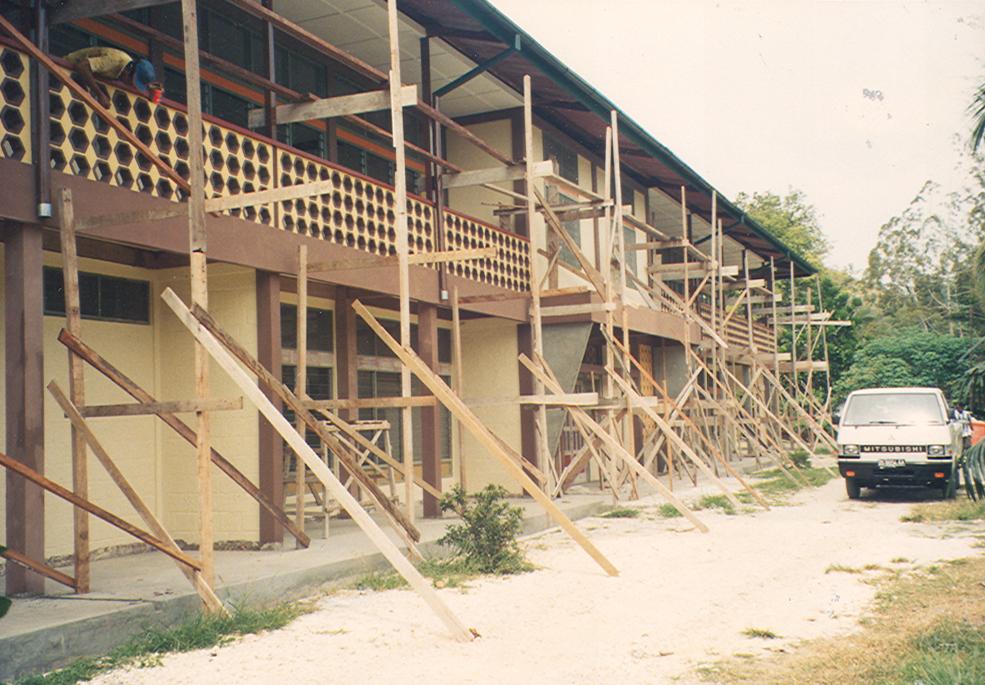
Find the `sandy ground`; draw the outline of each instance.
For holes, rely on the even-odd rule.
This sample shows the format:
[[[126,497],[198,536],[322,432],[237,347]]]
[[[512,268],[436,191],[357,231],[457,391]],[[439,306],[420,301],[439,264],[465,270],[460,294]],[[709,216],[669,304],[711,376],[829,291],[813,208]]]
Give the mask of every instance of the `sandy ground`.
[[[659,519],[652,515],[660,500],[648,497],[638,504],[649,514],[641,519],[585,519],[578,524],[621,571],[619,578],[607,578],[585,553],[556,529],[525,540],[530,559],[543,569],[516,577],[473,581],[467,589],[442,589],[440,594],[466,625],[475,627],[483,637],[469,644],[454,643],[417,595],[408,590],[373,593],[346,591],[319,599],[318,610],[273,633],[249,636],[224,647],[166,657],[158,668],[111,672],[94,681],[101,684],[264,683],[473,683],[604,684],[692,682],[694,667],[737,653],[757,654],[770,649],[791,649],[799,640],[850,632],[876,591],[863,580],[874,574],[826,573],[830,565],[906,567],[979,553],[971,547],[973,526],[900,523],[899,517],[912,506],[912,499],[881,498],[877,501],[847,501],[841,478],[820,489],[797,496],[796,504],[738,516],[700,512],[712,532],[700,535],[682,519]],[[766,628],[782,637],[773,641],[743,636],[747,628]]]

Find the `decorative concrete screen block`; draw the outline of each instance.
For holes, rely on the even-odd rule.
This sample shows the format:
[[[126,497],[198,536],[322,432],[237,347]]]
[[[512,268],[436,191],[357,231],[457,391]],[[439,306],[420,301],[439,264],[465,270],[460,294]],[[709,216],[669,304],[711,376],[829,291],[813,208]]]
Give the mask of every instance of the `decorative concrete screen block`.
[[[141,154],[119,138],[114,131],[56,79],[51,80],[51,131],[52,165],[55,170],[174,201],[183,200],[183,193]],[[216,197],[272,188],[274,175],[274,157],[271,145],[229,128],[207,121],[203,123],[204,163],[207,197]],[[146,145],[174,168],[185,179],[189,178],[188,120],[185,112],[160,104],[156,105],[127,91],[110,87],[111,111]],[[271,205],[261,205],[225,212],[273,227],[274,219]]]
[[[28,61],[26,56],[8,48],[3,48],[0,52],[0,157],[17,160],[27,163],[31,162],[31,147],[29,81]]]
[[[499,255],[495,258],[452,263],[449,267],[453,273],[460,276],[492,285],[518,291],[527,291],[529,282],[529,242],[524,238],[447,210],[444,215],[444,225],[446,244],[446,249],[468,249],[494,246],[499,249]]]
[[[338,169],[320,160],[286,150],[279,150],[279,187],[331,180],[333,185],[332,193],[300,199],[279,202],[283,230],[310,236],[378,255],[396,255],[394,192],[392,188],[357,174]],[[433,207],[410,196],[407,202],[410,253],[432,252],[436,250],[432,217]]]
[[[205,120],[203,127],[205,189],[209,198],[225,197],[328,180],[334,185],[330,193],[227,210],[221,213],[381,256],[396,255],[395,194],[393,187],[237,128]],[[52,170],[178,202],[186,194],[78,99],[56,78],[50,80],[50,130]],[[459,276],[509,290],[526,291],[529,278],[529,244],[526,239],[448,210],[444,215],[444,250],[497,247],[497,257],[451,263],[447,269]],[[108,87],[111,99],[110,111],[143,143],[185,179],[189,179],[188,118],[182,110],[163,104],[154,104],[126,90]],[[5,47],[0,48],[0,157],[31,163],[29,58],[21,52]],[[410,254],[439,252],[438,224],[434,205],[411,195],[407,200]],[[425,268],[439,269],[439,263],[428,263]]]

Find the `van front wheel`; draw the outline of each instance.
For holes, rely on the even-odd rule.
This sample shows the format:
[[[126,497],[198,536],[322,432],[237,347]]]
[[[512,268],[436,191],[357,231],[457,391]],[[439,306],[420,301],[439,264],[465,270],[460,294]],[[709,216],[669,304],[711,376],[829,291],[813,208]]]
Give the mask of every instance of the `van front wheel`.
[[[856,500],[860,498],[861,492],[861,487],[855,478],[845,478],[846,487],[846,491],[849,499]]]

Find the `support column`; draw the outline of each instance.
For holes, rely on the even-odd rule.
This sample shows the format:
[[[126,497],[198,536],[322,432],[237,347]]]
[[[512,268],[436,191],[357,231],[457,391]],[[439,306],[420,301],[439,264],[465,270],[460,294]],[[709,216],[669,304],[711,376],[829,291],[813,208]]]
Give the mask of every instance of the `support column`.
[[[335,303],[335,360],[337,395],[338,399],[358,399],[357,329],[356,315],[351,306],[354,297],[349,289],[340,286],[336,288]],[[343,418],[350,421],[358,418],[358,410],[340,410],[339,414]]]
[[[520,408],[521,434],[521,451],[524,457],[541,469],[546,466],[538,462],[535,427],[535,416],[534,405],[522,404]],[[518,352],[532,359],[533,346],[531,324],[524,324],[517,327]],[[519,372],[519,394],[524,395],[533,394],[534,388],[533,377],[524,366],[518,364]]]
[[[42,231],[39,225],[10,223],[5,226],[5,340],[6,454],[39,473],[44,473],[43,378],[43,298],[42,275]],[[6,547],[39,561],[44,561],[44,498],[42,489],[9,470],[6,474]],[[39,593],[44,592],[44,578],[16,564],[7,564],[6,594]]]
[[[258,330],[258,361],[281,381],[282,356],[281,351],[280,285],[279,274],[265,271],[256,271],[257,324]],[[284,505],[283,480],[283,443],[281,438],[264,418],[259,416],[259,488],[270,500],[280,507]],[[283,526],[264,509],[260,508],[260,543],[283,543]],[[281,411],[281,404],[274,394],[265,389],[266,396]]]
[[[440,433],[441,429],[440,414],[436,406],[421,408],[422,434],[421,444],[423,480],[441,491],[441,448]],[[418,307],[418,354],[431,370],[438,374],[438,346],[437,309],[435,305],[420,303]],[[424,516],[430,518],[440,518],[439,500],[425,491],[424,496]]]

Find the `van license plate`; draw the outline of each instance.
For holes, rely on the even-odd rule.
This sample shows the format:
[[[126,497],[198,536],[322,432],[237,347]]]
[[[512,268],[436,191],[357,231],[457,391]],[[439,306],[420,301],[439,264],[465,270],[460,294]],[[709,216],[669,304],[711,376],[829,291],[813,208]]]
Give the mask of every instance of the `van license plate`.
[[[902,459],[880,459],[878,463],[879,468],[896,468],[905,466],[906,462]]]

